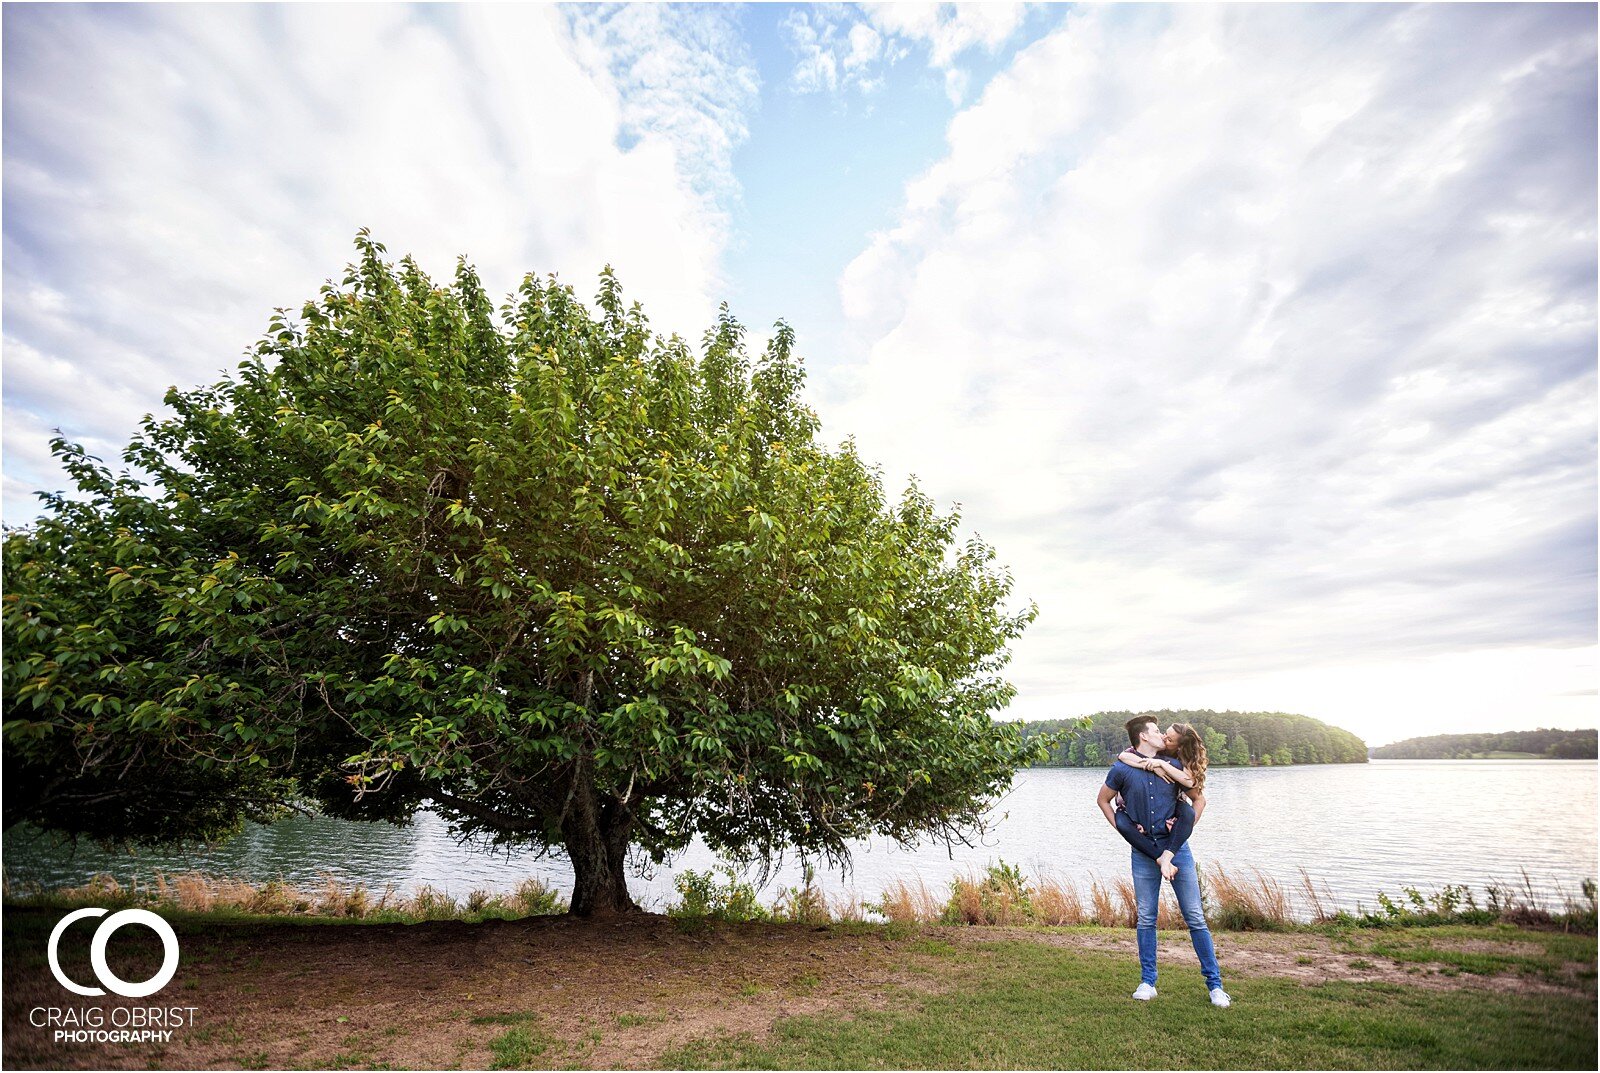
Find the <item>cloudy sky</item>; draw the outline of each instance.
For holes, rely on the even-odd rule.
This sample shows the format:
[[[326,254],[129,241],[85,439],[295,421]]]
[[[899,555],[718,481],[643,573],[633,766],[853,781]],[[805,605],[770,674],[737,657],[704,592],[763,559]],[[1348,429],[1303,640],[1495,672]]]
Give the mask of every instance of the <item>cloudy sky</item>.
[[[500,294],[528,271],[555,272],[587,294],[607,261],[661,329],[697,337],[723,299],[759,333],[783,316],[796,328],[828,437],[852,435],[897,489],[910,473],[996,547],[1041,616],[1015,651],[1016,716],[1035,719],[1114,709],[1205,707],[1303,712],[1351,729],[1372,743],[1453,730],[1596,725],[1596,15],[1581,6],[1172,6],[79,7],[7,4],[4,9],[4,519],[15,525],[37,514],[33,491],[64,486],[46,445],[54,427],[112,458],[169,385],[208,382],[237,362],[277,306],[296,306],[343,269],[358,227],[441,275],[464,252]]]

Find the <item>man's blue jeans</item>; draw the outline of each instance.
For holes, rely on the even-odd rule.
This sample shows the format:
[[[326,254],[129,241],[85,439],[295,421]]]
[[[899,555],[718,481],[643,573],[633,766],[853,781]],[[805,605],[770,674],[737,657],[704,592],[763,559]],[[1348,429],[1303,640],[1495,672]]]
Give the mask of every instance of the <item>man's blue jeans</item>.
[[[1221,986],[1221,976],[1210,931],[1204,917],[1197,871],[1189,846],[1185,845],[1174,855],[1173,862],[1178,871],[1172,883],[1208,988],[1213,989]],[[1156,921],[1162,879],[1157,862],[1137,851],[1132,851],[1132,871],[1137,904],[1137,937],[1142,981],[1153,986],[1157,983],[1157,952]]]

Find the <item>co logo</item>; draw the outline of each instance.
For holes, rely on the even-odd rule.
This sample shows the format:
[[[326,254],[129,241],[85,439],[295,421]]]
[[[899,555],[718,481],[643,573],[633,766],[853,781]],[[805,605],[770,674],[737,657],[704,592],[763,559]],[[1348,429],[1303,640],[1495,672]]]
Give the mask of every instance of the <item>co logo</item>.
[[[90,948],[90,961],[95,975],[105,988],[118,995],[131,998],[147,997],[167,985],[175,974],[179,958],[178,939],[170,924],[154,913],[143,909],[126,909],[110,915],[97,927]],[[141,924],[152,929],[162,940],[164,956],[160,969],[146,981],[134,983],[122,980],[111,971],[106,961],[106,948],[111,935],[120,928],[129,924]],[[47,953],[50,968],[58,982],[69,991],[82,996],[102,996],[107,992],[99,987],[83,986],[69,979],[61,968],[58,955],[58,946],[62,934],[71,923],[79,918],[106,916],[108,909],[90,907],[76,910],[61,919],[50,934]]]

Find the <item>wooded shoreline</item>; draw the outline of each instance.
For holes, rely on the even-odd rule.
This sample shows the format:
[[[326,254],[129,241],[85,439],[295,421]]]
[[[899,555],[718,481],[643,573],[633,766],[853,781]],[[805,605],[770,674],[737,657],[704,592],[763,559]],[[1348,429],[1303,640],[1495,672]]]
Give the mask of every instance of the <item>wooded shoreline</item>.
[[[1129,743],[1124,724],[1136,715],[1151,715],[1163,728],[1175,722],[1190,723],[1200,732],[1212,767],[1271,766],[1334,763],[1365,763],[1368,758],[1368,745],[1354,734],[1307,716],[1278,712],[1244,712],[1200,710],[1165,710],[1135,713],[1130,711],[1101,712],[1088,717],[1090,725],[1083,727],[1079,718],[1016,723],[1025,740],[1049,734],[1063,734],[1046,759],[1033,767],[1104,767]]]

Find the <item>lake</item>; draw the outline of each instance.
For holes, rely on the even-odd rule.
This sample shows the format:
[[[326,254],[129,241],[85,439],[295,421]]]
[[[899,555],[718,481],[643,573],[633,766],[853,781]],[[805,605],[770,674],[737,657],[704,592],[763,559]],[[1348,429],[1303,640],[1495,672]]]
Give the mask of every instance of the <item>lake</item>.
[[[1365,764],[1213,769],[1208,782],[1209,807],[1191,842],[1196,858],[1246,872],[1253,868],[1298,888],[1300,867],[1310,873],[1342,909],[1375,908],[1377,892],[1398,895],[1403,884],[1427,890],[1464,882],[1479,895],[1490,881],[1523,885],[1523,873],[1547,905],[1578,894],[1582,879],[1596,877],[1597,762],[1505,760],[1446,761],[1389,760]],[[380,890],[390,883],[404,893],[427,883],[461,898],[474,889],[506,892],[531,875],[570,891],[570,870],[564,860],[457,845],[440,819],[421,813],[409,828],[302,817],[250,828],[234,841],[203,853],[117,855],[82,846],[75,854],[25,831],[7,835],[0,850],[9,884],[76,885],[103,871],[125,883],[161,872],[196,870],[260,881],[276,878],[311,886],[327,875]],[[1103,820],[1093,801],[1104,774],[1100,769],[1037,769],[1020,772],[1009,793],[991,809],[993,828],[976,846],[902,848],[881,840],[858,844],[851,873],[819,871],[818,882],[831,893],[876,898],[893,879],[922,880],[939,895],[950,878],[1000,860],[1078,883],[1127,876],[1129,850]],[[675,897],[672,878],[684,869],[706,870],[720,861],[698,843],[668,867],[629,881],[636,901],[659,910]],[[764,889],[763,902],[801,880],[801,864],[791,858]]]

